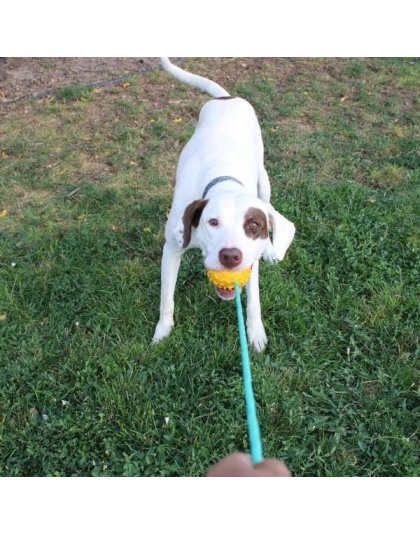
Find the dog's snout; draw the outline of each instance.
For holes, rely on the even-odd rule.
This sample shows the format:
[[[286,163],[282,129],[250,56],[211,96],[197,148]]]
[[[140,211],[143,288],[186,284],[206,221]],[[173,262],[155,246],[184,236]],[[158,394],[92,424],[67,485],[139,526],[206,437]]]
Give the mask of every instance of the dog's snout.
[[[219,253],[219,260],[222,265],[227,268],[231,269],[238,266],[242,261],[243,256],[241,251],[236,248],[222,248]]]

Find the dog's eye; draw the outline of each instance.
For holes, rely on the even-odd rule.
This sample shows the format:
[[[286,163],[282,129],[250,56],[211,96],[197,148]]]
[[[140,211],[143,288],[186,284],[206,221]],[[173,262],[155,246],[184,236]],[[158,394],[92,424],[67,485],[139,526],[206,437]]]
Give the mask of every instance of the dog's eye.
[[[257,230],[259,226],[258,222],[254,221],[252,221],[248,223],[248,227],[250,231],[255,231]]]
[[[210,226],[217,227],[218,225],[219,224],[217,219],[210,219],[209,222]]]

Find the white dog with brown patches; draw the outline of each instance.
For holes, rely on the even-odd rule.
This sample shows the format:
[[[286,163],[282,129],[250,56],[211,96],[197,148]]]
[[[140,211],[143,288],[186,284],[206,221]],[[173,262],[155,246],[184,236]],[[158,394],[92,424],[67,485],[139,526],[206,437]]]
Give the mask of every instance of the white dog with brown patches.
[[[294,225],[274,209],[270,202],[271,189],[268,176],[264,166],[263,143],[259,124],[252,106],[242,98],[232,97],[219,85],[205,78],[187,72],[172,64],[168,58],[161,58],[161,66],[177,79],[200,89],[214,97],[202,107],[196,130],[182,152],[178,164],[173,202],[166,226],[161,272],[161,292],[160,317],[152,341],[158,342],[169,334],[173,326],[175,287],[182,254],[189,248],[202,248],[206,270],[243,270],[252,266],[251,276],[246,286],[247,294],[247,332],[249,343],[258,352],[265,348],[267,339],[261,316],[258,266],[260,257],[272,261],[282,260],[293,239],[295,231]],[[222,299],[229,300],[235,297],[235,291],[217,288],[217,292]],[[268,231],[272,230],[272,243]]]

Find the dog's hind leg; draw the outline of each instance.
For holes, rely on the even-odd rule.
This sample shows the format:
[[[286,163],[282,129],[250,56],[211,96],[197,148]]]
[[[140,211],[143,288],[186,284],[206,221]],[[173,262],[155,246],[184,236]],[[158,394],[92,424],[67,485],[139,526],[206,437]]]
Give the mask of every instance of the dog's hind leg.
[[[159,321],[157,324],[153,338],[154,343],[158,342],[169,334],[174,324],[173,316],[174,314],[174,296],[176,283],[181,260],[182,252],[175,249],[170,244],[166,243],[163,248],[161,272],[161,290],[160,313]]]
[[[270,182],[267,171],[265,169],[263,163],[261,163],[258,174],[258,185],[257,183],[258,191],[258,197],[266,203],[270,203],[271,193],[271,187]]]
[[[261,163],[258,175],[258,197],[262,200],[268,204],[270,204],[271,192],[271,187],[267,171],[265,169],[263,163]],[[271,240],[268,240],[266,249],[263,254],[263,258],[267,261],[271,263],[276,262],[277,260],[273,246]]]

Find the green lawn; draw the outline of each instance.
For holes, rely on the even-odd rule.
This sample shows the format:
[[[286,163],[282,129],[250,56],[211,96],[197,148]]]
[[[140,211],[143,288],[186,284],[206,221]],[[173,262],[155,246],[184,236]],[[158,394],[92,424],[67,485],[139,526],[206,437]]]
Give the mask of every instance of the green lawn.
[[[205,275],[199,251],[186,253],[177,284],[175,326],[171,336],[158,345],[150,345],[159,309],[160,261],[165,220],[171,201],[172,182],[179,152],[191,133],[205,96],[158,71],[132,79],[130,86],[94,90],[84,87],[59,92],[55,97],[1,110],[0,139],[0,476],[198,476],[225,453],[248,448],[235,305],[219,301]],[[225,62],[202,58],[185,60],[184,67],[212,77],[233,93],[251,100],[260,119],[266,147],[266,164],[272,183],[274,206],[297,225],[296,237],[283,263],[261,266],[261,299],[269,346],[262,355],[252,354],[255,393],[266,455],[283,459],[297,476],[419,476],[420,361],[420,188],[419,119],[420,61],[413,59],[246,59]]]

